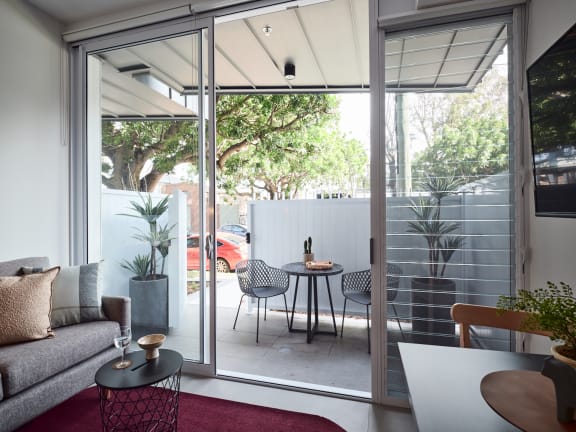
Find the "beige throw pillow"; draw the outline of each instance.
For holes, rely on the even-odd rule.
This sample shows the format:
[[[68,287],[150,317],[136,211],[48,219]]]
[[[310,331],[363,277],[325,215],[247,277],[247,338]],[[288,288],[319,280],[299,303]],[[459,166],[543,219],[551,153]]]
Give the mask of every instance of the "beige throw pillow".
[[[14,276],[0,277],[0,346],[15,343],[46,338],[53,335],[50,323],[52,284],[60,269],[56,267],[43,272],[20,276]]]

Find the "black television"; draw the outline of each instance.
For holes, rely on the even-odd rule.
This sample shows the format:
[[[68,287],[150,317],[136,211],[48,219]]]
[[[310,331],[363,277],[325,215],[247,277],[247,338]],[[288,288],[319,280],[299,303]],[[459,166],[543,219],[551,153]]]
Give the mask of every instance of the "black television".
[[[529,104],[535,199],[535,208],[536,216],[562,217],[576,217],[576,23],[552,46],[527,69],[527,80]]]

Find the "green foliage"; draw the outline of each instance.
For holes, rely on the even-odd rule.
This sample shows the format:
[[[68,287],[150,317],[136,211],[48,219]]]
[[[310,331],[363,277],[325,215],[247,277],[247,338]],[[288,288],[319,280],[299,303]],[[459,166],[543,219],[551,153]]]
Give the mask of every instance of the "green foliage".
[[[132,272],[141,280],[146,280],[150,266],[150,255],[145,255],[137,254],[131,262],[127,260],[124,260],[120,263],[121,267]]]
[[[365,152],[357,152],[359,146],[337,134],[324,132],[324,128],[334,129],[333,121],[336,117],[337,100],[335,96],[323,94],[302,94],[218,95],[216,106],[217,135],[216,158],[218,185],[234,196],[238,185],[246,185],[266,190],[272,199],[293,193],[306,182],[311,182],[328,173],[342,181],[344,175],[356,182],[360,174],[358,166]],[[108,188],[147,191],[152,191],[163,174],[170,173],[179,162],[190,162],[193,166],[198,164],[198,122],[191,120],[140,121],[116,121],[104,120],[102,126],[103,157],[102,172],[102,181]],[[352,162],[346,170],[341,170],[343,162],[338,162],[338,156],[344,156]],[[320,163],[322,154],[330,161]]]
[[[425,137],[426,147],[414,156],[412,163],[412,175],[414,179],[422,178],[423,173],[439,177],[454,175],[459,176],[467,183],[508,170],[509,166],[509,141],[508,116],[507,77],[491,70],[472,93],[437,95],[429,100],[425,99],[417,108],[418,112],[413,115],[415,123],[420,125],[420,133]]]
[[[290,198],[305,184],[310,184],[317,180],[328,172],[333,173],[339,168],[329,164],[328,160],[336,157],[331,150],[342,147],[345,140],[341,135],[334,132],[337,102],[335,96],[320,94],[277,94],[273,95],[223,95],[219,97],[217,108],[218,160],[218,186],[223,189],[230,195],[236,195],[238,186],[266,191],[270,199]]]
[[[530,317],[523,324],[527,330],[540,329],[552,332],[551,340],[562,340],[568,348],[576,349],[576,302],[572,288],[566,282],[560,282],[559,286],[548,280],[546,288],[540,288],[533,291],[519,289],[518,296],[500,296],[497,306],[502,310],[523,311],[531,313]]]
[[[137,230],[133,237],[134,238],[150,245],[150,252],[147,256],[147,262],[144,261],[144,256],[137,255],[131,263],[125,260],[120,266],[131,271],[142,279],[154,279],[158,275],[156,254],[160,253],[162,260],[160,274],[164,274],[165,259],[168,254],[170,244],[172,239],[171,232],[175,225],[158,225],[157,221],[168,209],[168,195],[155,204],[150,194],[139,194],[141,202],[134,201],[130,201],[131,210],[135,213],[131,214],[120,214],[124,216],[136,217],[146,221],[149,227],[148,231]]]
[[[426,173],[440,177],[455,174],[469,182],[507,170],[509,165],[508,146],[508,131],[506,118],[487,118],[471,116],[452,123],[446,123],[433,145],[418,153],[413,163],[413,175],[416,179],[422,173]]]
[[[366,166],[368,159],[366,151],[358,141],[347,138],[337,131],[335,114],[330,114],[321,117],[304,127],[270,132],[259,136],[255,141],[248,143],[239,151],[219,158],[220,162],[225,161],[223,168],[218,173],[218,186],[234,197],[239,186],[266,191],[270,199],[291,198],[305,185],[323,187],[328,184],[352,195],[356,187],[365,185],[367,175]],[[221,122],[217,127],[220,131]]]
[[[198,122],[194,120],[154,120],[132,121],[103,120],[102,125],[102,180],[103,184],[112,189],[147,191],[152,191],[162,176],[167,173],[171,172],[178,163],[198,160]],[[146,169],[148,165],[152,165],[150,169]]]
[[[460,236],[448,236],[460,228],[460,224],[455,222],[449,222],[441,220],[442,199],[457,193],[457,188],[461,185],[461,181],[454,176],[444,177],[437,177],[427,176],[426,180],[421,185],[422,189],[430,193],[430,197],[420,198],[418,202],[411,201],[410,209],[417,219],[408,223],[409,227],[407,232],[419,234],[423,236],[427,244],[428,250],[428,264],[430,278],[443,278],[447,264],[457,250],[464,246],[464,238]]]

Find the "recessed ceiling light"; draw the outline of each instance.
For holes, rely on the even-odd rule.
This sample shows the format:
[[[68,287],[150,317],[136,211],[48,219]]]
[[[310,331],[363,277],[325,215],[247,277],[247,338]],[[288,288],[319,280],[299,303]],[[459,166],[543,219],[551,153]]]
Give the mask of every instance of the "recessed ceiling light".
[[[262,30],[265,35],[266,36],[270,36],[270,35],[272,31],[272,27],[269,25],[265,25],[262,29]]]

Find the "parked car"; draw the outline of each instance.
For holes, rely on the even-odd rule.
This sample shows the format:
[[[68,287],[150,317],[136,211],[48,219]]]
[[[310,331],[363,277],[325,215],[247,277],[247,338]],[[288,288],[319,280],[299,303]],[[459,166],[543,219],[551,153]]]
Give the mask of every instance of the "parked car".
[[[222,233],[218,233],[216,237],[217,241],[217,253],[216,268],[217,272],[229,272],[234,271],[238,262],[247,258],[246,244],[239,238],[235,236]],[[196,234],[187,237],[187,270],[199,270],[200,266],[199,236]],[[210,263],[206,257],[207,271],[210,267]]]
[[[220,232],[225,232],[234,234],[239,236],[243,238],[244,240],[246,237],[246,233],[248,233],[248,229],[244,226],[239,224],[226,224],[221,226],[218,230]]]

